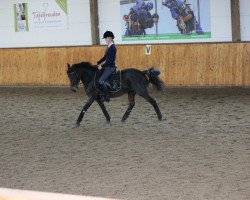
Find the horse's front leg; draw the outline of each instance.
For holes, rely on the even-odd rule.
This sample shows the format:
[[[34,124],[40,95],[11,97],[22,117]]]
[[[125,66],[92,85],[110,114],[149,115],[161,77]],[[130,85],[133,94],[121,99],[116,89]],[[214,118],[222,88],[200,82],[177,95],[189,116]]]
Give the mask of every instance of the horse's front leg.
[[[87,102],[84,106],[77,120],[76,125],[79,126],[85,114],[90,106],[91,106],[95,99],[94,97],[90,97]]]

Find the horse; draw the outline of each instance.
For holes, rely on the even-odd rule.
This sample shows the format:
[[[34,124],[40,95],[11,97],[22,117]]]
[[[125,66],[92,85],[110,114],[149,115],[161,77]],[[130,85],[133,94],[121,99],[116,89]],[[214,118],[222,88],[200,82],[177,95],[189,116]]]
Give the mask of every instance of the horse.
[[[143,71],[133,68],[129,68],[120,71],[120,90],[115,92],[110,93],[110,98],[115,98],[127,94],[129,103],[128,107],[122,118],[122,122],[126,121],[133,108],[135,105],[135,95],[137,94],[142,97],[152,105],[157,115],[158,120],[162,120],[162,115],[157,103],[148,93],[147,89],[150,83],[159,91],[164,91],[166,87],[165,83],[157,76],[161,73],[160,72],[151,68],[147,70]],[[88,100],[82,109],[80,113],[76,122],[76,126],[79,126],[85,114],[94,101],[96,101],[100,107],[105,117],[107,122],[110,123],[110,116],[106,109],[101,97],[102,97],[101,92],[96,85],[97,85],[96,75],[102,73],[98,70],[97,65],[93,65],[89,62],[82,62],[72,65],[68,64],[67,74],[70,82],[70,87],[72,91],[77,92],[80,82],[83,84]]]

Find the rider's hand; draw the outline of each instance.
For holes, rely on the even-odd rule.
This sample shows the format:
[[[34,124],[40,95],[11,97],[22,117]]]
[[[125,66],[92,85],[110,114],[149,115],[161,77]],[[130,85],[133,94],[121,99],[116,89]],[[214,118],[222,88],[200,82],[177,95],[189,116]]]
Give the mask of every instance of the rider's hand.
[[[102,66],[100,65],[98,65],[98,70],[102,70]]]
[[[184,21],[183,16],[180,15],[179,18],[180,21],[183,21],[183,19]]]

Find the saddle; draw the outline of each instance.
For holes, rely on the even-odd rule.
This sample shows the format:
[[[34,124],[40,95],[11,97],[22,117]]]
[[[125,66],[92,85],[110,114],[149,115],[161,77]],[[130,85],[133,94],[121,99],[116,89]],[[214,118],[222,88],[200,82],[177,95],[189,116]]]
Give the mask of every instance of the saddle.
[[[121,72],[120,70],[116,70],[105,82],[106,86],[107,84],[108,92],[109,92],[113,93],[118,92],[121,90]],[[102,72],[99,72],[99,71],[95,73],[94,82],[95,89],[98,91],[101,91],[101,89],[98,83],[98,81],[100,77],[102,74]]]

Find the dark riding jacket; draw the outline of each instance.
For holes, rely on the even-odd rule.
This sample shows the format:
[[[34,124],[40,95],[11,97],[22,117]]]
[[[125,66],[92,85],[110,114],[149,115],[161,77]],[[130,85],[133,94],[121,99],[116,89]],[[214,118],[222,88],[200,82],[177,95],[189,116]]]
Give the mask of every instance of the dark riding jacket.
[[[115,44],[112,44],[111,46],[107,48],[105,53],[104,57],[100,59],[97,63],[99,65],[105,61],[104,65],[102,66],[106,67],[115,68],[116,66],[116,62],[115,64],[116,58],[116,48]]]

